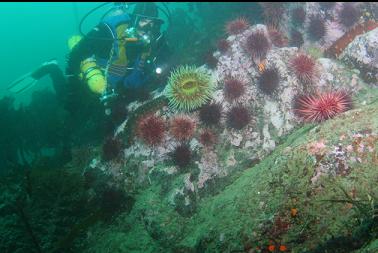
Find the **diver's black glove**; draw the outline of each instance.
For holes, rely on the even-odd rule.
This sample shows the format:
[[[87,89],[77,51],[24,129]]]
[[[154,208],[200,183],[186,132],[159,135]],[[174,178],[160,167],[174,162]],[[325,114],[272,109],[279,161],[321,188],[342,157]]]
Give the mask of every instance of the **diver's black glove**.
[[[144,60],[140,58],[135,62],[134,67],[132,73],[125,78],[123,83],[125,88],[139,88],[147,81],[147,77],[145,74],[144,65],[145,67],[145,60]]]

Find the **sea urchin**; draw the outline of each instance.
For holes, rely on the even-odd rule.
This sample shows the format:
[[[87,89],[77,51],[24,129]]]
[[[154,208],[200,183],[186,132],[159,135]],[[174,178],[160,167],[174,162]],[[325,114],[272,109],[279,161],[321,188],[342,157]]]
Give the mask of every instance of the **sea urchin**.
[[[224,93],[224,97],[229,101],[235,101],[245,93],[245,88],[243,83],[240,79],[232,77],[226,77],[224,81],[224,90],[223,88]]]
[[[269,25],[268,30],[269,37],[273,45],[277,47],[282,47],[287,46],[288,42],[288,38],[279,30],[277,28],[270,26]]]
[[[137,125],[137,136],[143,140],[146,143],[151,146],[157,145],[161,143],[163,139],[165,131],[165,124],[162,118],[156,116],[152,114],[148,115],[147,115],[140,119]]]
[[[348,28],[352,26],[359,20],[361,13],[358,7],[354,6],[356,5],[352,3],[343,3],[341,8],[338,14],[338,21],[346,27]]]
[[[217,125],[219,124],[222,113],[222,105],[217,103],[210,103],[212,104],[207,104],[201,107],[200,111],[199,112],[199,118],[202,123],[206,125],[211,126]]]
[[[276,90],[279,84],[280,80],[280,75],[278,69],[274,67],[272,67],[264,70],[259,77],[258,82],[258,86],[261,91],[265,94],[270,95]]]
[[[307,55],[302,53],[295,56],[291,59],[289,64],[291,69],[292,69],[296,76],[302,83],[307,84],[312,83],[317,75],[318,71],[317,72],[316,62],[314,59]]]
[[[265,59],[267,53],[271,47],[270,43],[263,30],[257,30],[247,37],[246,44],[245,42],[245,47],[246,51],[250,54],[253,59],[256,60],[260,61],[264,59]]]
[[[216,136],[213,132],[213,131],[209,129],[205,129],[201,131],[199,138],[200,143],[206,147],[207,147],[211,146],[215,144],[217,140]]]
[[[182,110],[189,111],[197,108],[204,104],[209,100],[210,100],[215,88],[215,86],[211,79],[211,76],[202,69],[197,68],[194,66],[181,66],[172,72],[165,89],[165,94],[169,101],[169,105],[177,110]]]
[[[311,17],[307,28],[307,31],[309,35],[312,40],[317,41],[323,38],[326,34],[326,25],[324,19],[323,19],[319,17]]]
[[[244,107],[240,105],[237,105],[230,109],[227,114],[227,123],[229,127],[239,130],[243,129],[249,122],[251,118],[247,109]]]
[[[190,163],[192,158],[192,153],[188,145],[186,144],[180,144],[180,145],[176,147],[172,154],[173,161],[175,165],[177,165],[179,168],[183,168],[187,167]]]
[[[178,141],[182,141],[190,139],[193,135],[195,131],[196,127],[196,125],[195,121],[188,116],[183,115],[179,115],[172,119],[170,125],[170,132],[174,138],[178,140]]]
[[[293,46],[300,48],[304,43],[304,41],[302,33],[294,29],[290,31],[290,39],[289,43],[292,47]]]
[[[236,19],[231,21],[226,24],[226,30],[229,35],[234,35],[239,34],[245,30],[249,27],[249,22],[244,18],[238,18]]]
[[[314,95],[300,95],[294,98],[294,113],[305,122],[321,122],[334,117],[339,114],[349,110],[353,107],[352,99],[348,92],[343,90],[341,91],[337,91],[321,93]]]

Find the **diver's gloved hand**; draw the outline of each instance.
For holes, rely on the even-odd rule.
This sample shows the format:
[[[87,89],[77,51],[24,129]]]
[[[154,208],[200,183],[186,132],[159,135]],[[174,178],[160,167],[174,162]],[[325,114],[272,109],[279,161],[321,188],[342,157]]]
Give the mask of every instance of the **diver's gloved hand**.
[[[132,73],[125,78],[124,81],[124,86],[127,88],[139,88],[147,81],[147,77],[144,70],[145,60],[139,59],[135,62],[134,67]]]

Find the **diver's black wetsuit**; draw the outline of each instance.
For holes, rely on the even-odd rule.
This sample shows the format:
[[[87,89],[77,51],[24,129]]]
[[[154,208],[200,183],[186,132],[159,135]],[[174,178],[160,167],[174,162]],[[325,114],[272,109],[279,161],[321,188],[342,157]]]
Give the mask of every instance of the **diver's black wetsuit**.
[[[46,74],[50,74],[58,99],[64,103],[66,109],[73,113],[77,112],[82,107],[86,105],[85,100],[96,100],[99,105],[98,95],[91,92],[84,81],[79,78],[80,72],[80,65],[82,61],[94,55],[105,59],[109,57],[113,44],[112,35],[108,28],[103,24],[99,24],[96,28],[89,32],[71,51],[67,57],[66,78],[57,65],[50,66],[34,73],[33,76],[37,79]],[[154,66],[151,64],[145,64],[144,71],[147,75],[151,75],[148,84],[139,89],[133,89],[125,88],[122,81],[116,84],[117,91],[123,99],[128,101],[136,99],[147,89],[156,86],[156,82],[163,79],[161,76],[158,81],[154,73]],[[170,51],[164,37],[157,43],[152,43],[152,57],[156,57],[158,63],[167,63],[170,55]],[[143,46],[139,43],[126,43],[126,54],[129,63],[128,67],[134,66],[136,60],[144,50]],[[126,72],[125,78],[128,74]]]

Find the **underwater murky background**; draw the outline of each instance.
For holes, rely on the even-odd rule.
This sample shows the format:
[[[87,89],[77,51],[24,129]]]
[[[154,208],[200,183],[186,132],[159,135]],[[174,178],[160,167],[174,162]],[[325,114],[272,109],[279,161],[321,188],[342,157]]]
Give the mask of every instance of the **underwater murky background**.
[[[35,69],[44,62],[56,58],[60,68],[65,72],[69,53],[68,40],[78,34],[80,21],[93,10],[82,25],[85,34],[98,24],[104,13],[115,7],[113,2],[93,11],[103,3],[97,2],[54,3],[0,3],[0,26],[2,30],[0,100],[0,253],[108,252],[161,253],[243,252],[248,253],[288,252],[303,253],[378,253],[378,21],[378,4],[365,2],[252,3],[232,2],[226,3],[192,2],[174,3],[157,2],[167,44],[164,61],[160,65],[162,73],[142,88],[119,94],[107,104],[100,102],[98,94],[91,93],[85,84],[74,88],[71,101],[58,95],[49,76],[44,76],[31,88],[18,94],[7,88],[14,80]],[[130,3],[128,11],[132,12],[135,3]]]

